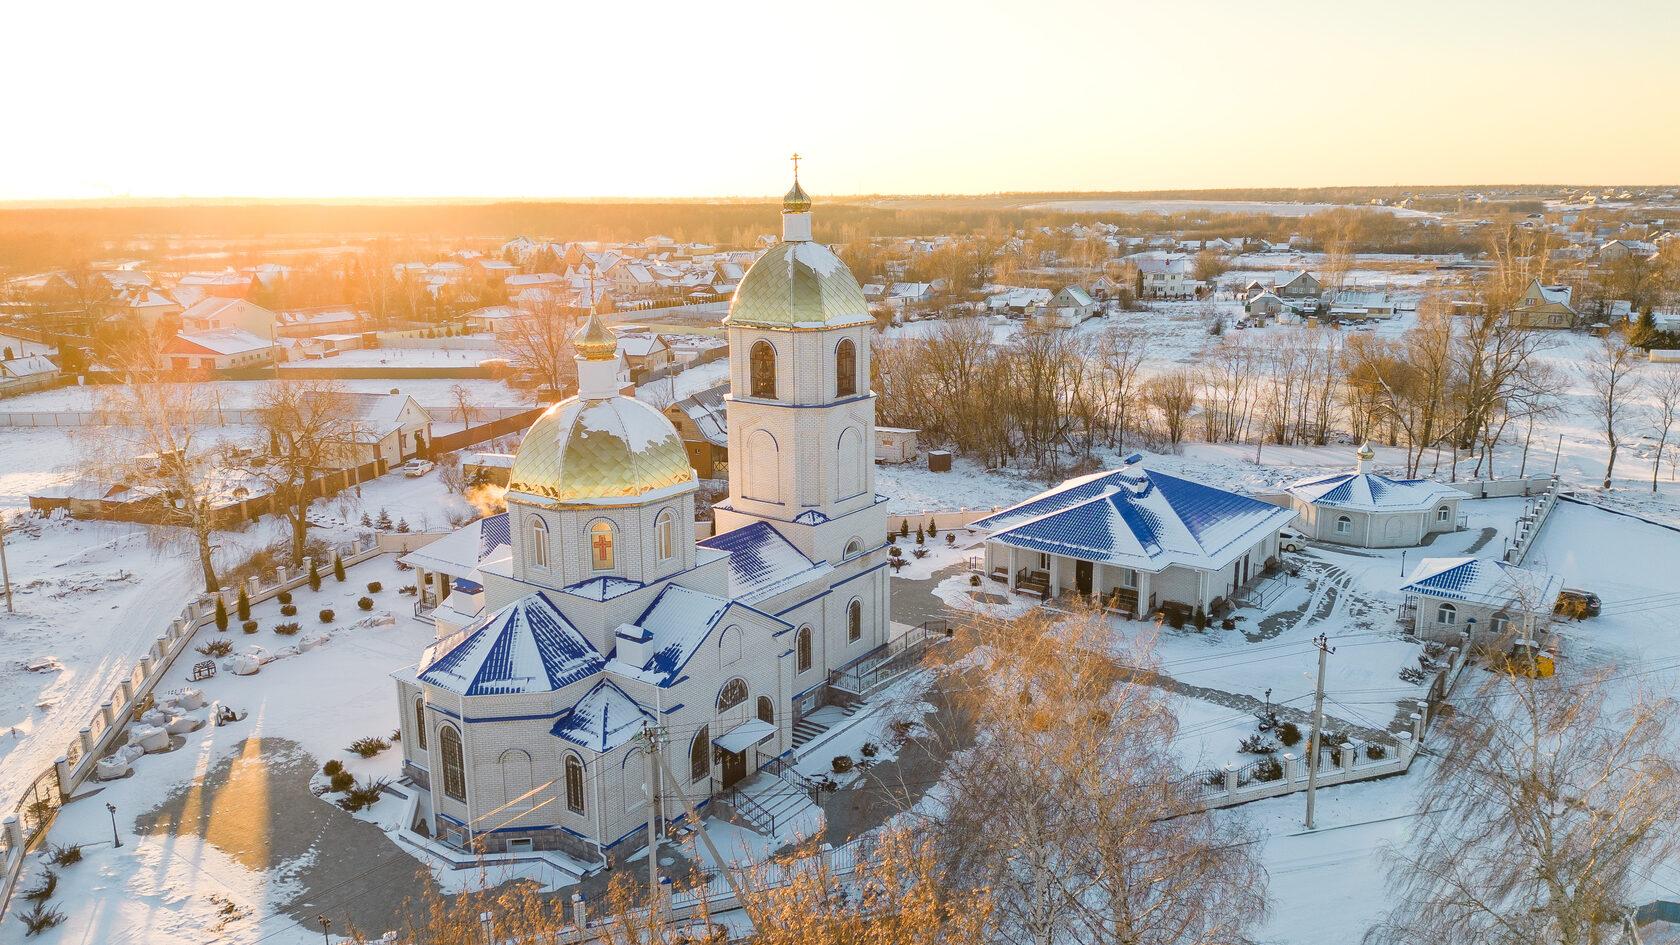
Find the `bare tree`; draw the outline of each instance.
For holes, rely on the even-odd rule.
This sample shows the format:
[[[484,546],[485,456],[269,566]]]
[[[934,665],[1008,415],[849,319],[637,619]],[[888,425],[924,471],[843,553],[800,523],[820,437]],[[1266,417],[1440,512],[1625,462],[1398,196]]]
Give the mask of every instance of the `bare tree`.
[[[1583,678],[1534,678],[1524,672],[1496,672],[1470,703],[1440,722],[1450,748],[1434,767],[1412,840],[1388,851],[1391,876],[1402,900],[1366,937],[1366,943],[1465,942],[1511,945],[1541,942],[1581,945],[1623,940],[1613,926],[1629,913],[1631,895],[1648,869],[1680,856],[1680,769],[1672,759],[1671,725],[1678,707],[1672,699],[1611,690],[1609,671]]]
[[[556,300],[540,304],[535,310],[509,318],[510,327],[502,336],[501,343],[516,364],[536,375],[550,390],[562,392],[575,374],[574,353],[571,338],[580,325],[580,318],[575,311],[561,307]]]
[[[1245,941],[1244,931],[1264,914],[1265,875],[1231,820],[1197,809],[1195,800],[1176,780],[1169,747],[1177,727],[1167,692],[1153,685],[1148,651],[1113,653],[1113,635],[1100,612],[1067,617],[1040,611],[1009,624],[979,621],[965,628],[946,671],[952,706],[931,719],[938,739],[975,730],[975,748],[954,754],[942,784],[943,798],[928,827],[948,862],[947,874],[991,891],[993,941],[1044,944],[1075,941],[1123,945],[1210,945]]]
[[[1196,386],[1189,372],[1181,370],[1158,376],[1149,380],[1143,387],[1144,399],[1155,412],[1170,443],[1175,450],[1181,443],[1187,430],[1190,416],[1196,404]]]
[[[1607,334],[1602,346],[1590,353],[1587,359],[1586,372],[1597,417],[1602,423],[1609,454],[1602,489],[1611,488],[1613,468],[1617,457],[1622,429],[1627,420],[1641,381],[1637,374],[1639,353],[1618,333]]]
[[[96,436],[88,438],[94,471],[104,478],[155,491],[161,524],[185,528],[196,546],[206,591],[220,589],[212,556],[217,509],[234,500],[228,446],[217,434],[213,399],[207,386],[172,379],[166,374],[162,339],[148,334],[135,337],[118,356],[128,381],[102,389],[96,409],[101,425]]]
[[[252,468],[255,475],[269,483],[275,509],[290,525],[289,561],[300,566],[307,542],[307,513],[320,491],[316,478],[326,469],[337,466],[350,432],[348,400],[337,381],[281,379],[270,384],[259,395],[257,409],[263,442],[257,448],[267,450],[267,461]]]
[[[475,408],[472,392],[463,384],[457,383],[448,388],[447,392],[454,405],[464,430],[471,426],[472,413]]]
[[[1663,371],[1652,388],[1657,401],[1651,412],[1651,424],[1659,433],[1656,453],[1653,459],[1652,488],[1653,493],[1657,491],[1658,475],[1667,441],[1675,423],[1680,417],[1680,371],[1672,370]]]

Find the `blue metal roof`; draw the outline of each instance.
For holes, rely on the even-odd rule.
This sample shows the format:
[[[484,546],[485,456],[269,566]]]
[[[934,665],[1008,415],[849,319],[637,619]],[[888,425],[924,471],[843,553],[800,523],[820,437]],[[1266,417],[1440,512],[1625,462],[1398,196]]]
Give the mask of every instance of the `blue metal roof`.
[[[599,754],[604,754],[629,741],[645,724],[653,719],[653,715],[611,681],[603,678],[556,721],[550,731],[553,735]]]
[[[507,513],[503,512],[483,519],[480,523],[479,538],[479,561],[483,561],[500,545],[511,545],[510,527]]]
[[[738,529],[710,537],[698,543],[700,547],[726,552],[729,556],[732,596],[754,602],[759,595],[768,593],[772,596],[776,589],[791,578],[808,574],[819,567],[768,523],[759,521]]]
[[[465,696],[553,691],[597,673],[606,664],[603,657],[542,593],[532,593],[498,610],[484,625],[430,661],[418,677],[425,682]]]

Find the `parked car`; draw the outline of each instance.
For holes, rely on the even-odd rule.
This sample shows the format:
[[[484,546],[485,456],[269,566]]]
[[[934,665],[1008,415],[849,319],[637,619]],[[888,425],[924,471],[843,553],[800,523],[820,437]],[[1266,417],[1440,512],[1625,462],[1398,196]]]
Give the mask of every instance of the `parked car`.
[[[408,477],[417,477],[422,476],[431,471],[436,465],[431,461],[417,458],[404,463],[400,468],[404,475]]]
[[[1304,550],[1307,546],[1305,535],[1292,529],[1285,528],[1280,530],[1278,534],[1279,540],[1279,550],[1297,552]]]
[[[1583,590],[1565,588],[1559,595],[1554,606],[1554,613],[1575,619],[1599,616],[1602,606],[1600,598],[1594,593]]]

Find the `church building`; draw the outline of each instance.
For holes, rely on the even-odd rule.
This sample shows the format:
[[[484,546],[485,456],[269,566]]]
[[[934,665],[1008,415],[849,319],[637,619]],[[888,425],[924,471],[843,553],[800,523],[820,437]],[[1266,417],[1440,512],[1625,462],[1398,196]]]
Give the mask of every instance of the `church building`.
[[[593,313],[576,337],[579,394],[550,407],[526,432],[510,470],[504,538],[434,613],[440,635],[413,667],[396,674],[405,774],[422,790],[419,823],[451,844],[488,851],[559,850],[586,864],[602,862],[619,844],[638,849],[650,814],[641,733],[650,729],[677,787],[695,807],[791,751],[794,723],[826,701],[829,676],[886,643],[890,630],[884,499],[874,490],[875,401],[869,385],[870,317],[859,285],[841,259],[812,238],[811,201],[796,181],[783,203],[783,239],[752,266],[738,287],[726,322],[732,351],[727,417],[732,494],[715,507],[715,535],[696,541],[694,474],[676,430],[657,408],[619,394],[617,339]],[[666,796],[659,814],[669,821],[685,815],[684,799]]]

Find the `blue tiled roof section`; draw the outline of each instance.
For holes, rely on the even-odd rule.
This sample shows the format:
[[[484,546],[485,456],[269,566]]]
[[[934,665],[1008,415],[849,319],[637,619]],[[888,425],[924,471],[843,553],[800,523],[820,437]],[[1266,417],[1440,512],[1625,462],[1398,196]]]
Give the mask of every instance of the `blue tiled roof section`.
[[[500,609],[484,625],[430,663],[420,675],[420,680],[466,696],[554,691],[599,672],[606,661],[545,596],[535,592]]]
[[[1062,555],[1086,553],[1107,556],[1116,544],[1112,528],[1115,506],[1100,500],[1085,503],[1058,514],[1043,517],[1012,529],[1007,533],[1013,543],[1034,550]]]
[[[1459,595],[1476,583],[1478,568],[1478,560],[1470,560],[1408,585],[1414,588],[1422,588],[1454,595]]]
[[[463,592],[469,594],[474,594],[482,592],[483,588],[482,584],[462,577],[455,577],[452,582],[453,590]]]
[[[1200,544],[1210,552],[1218,548],[1207,548],[1213,528],[1225,526],[1248,513],[1269,511],[1278,508],[1251,497],[1162,474],[1151,473],[1150,478],[1160,490],[1172,510]]]
[[[511,545],[511,536],[508,515],[504,512],[483,519],[480,524],[478,560],[484,561],[498,545]]]
[[[782,582],[811,570],[817,566],[768,523],[759,521],[742,528],[716,535],[699,542],[699,546],[728,553],[731,576],[731,595],[739,598],[752,598],[756,592],[770,589]]]
[[[1133,481],[1140,477],[1130,476],[1123,469],[1096,475],[1067,487],[1038,496],[988,517],[973,522],[970,527],[982,529],[996,529],[1072,506],[1101,494],[1111,485],[1119,485],[1122,479]]]
[[[1341,477],[1341,482],[1322,495],[1319,501],[1329,504],[1338,504],[1347,502],[1351,499],[1353,475],[1349,474]]]
[[[816,525],[826,523],[830,519],[825,514],[817,510],[808,510],[795,518],[794,522],[798,524],[807,525]]]
[[[653,716],[610,680],[603,680],[588,691],[576,704],[557,720],[551,730],[553,735],[599,754],[609,752],[630,740]]]

